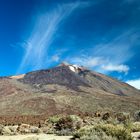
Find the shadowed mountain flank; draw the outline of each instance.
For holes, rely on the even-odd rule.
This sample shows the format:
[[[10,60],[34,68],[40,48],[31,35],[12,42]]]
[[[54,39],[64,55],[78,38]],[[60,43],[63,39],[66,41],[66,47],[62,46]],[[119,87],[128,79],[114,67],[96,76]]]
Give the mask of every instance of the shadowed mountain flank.
[[[88,86],[88,87],[90,86],[88,82],[86,81],[87,80],[81,77],[77,74],[72,71],[66,66],[58,66],[60,67],[56,67],[51,69],[45,70],[41,70],[33,72],[28,73],[24,76],[25,77],[19,80],[19,81],[23,82],[23,83],[32,85],[36,86],[40,86],[50,84],[56,84],[65,86],[74,90],[78,90],[78,86]]]

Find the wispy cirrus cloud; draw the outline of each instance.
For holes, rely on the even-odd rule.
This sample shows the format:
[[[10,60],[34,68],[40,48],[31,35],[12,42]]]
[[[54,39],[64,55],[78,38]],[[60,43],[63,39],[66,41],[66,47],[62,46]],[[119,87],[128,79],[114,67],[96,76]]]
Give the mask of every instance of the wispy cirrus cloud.
[[[47,51],[51,44],[55,39],[55,36],[58,31],[60,27],[65,21],[73,12],[75,10],[79,8],[82,8],[90,5],[89,4],[88,2],[76,2],[74,3],[69,3],[58,5],[52,10],[42,14],[42,13],[37,15],[33,29],[29,34],[30,34],[29,38],[25,41],[27,42],[22,44],[24,44],[24,46],[21,46],[25,48],[25,53],[17,73],[27,67],[32,67],[32,69],[37,69],[42,67],[45,63],[46,60],[47,62]],[[55,56],[55,60],[57,59],[58,61],[58,57]]]
[[[54,38],[53,37],[57,31],[59,27],[61,22],[72,13],[72,11],[77,7],[77,3],[76,5],[68,5],[58,6],[57,9],[54,10],[49,13],[48,12],[44,14],[38,15],[38,16],[35,22],[35,26],[27,42],[29,43],[25,46],[25,54],[21,63],[20,67],[18,71],[19,71],[25,67],[29,66],[27,65],[32,65],[32,67],[37,68],[41,67],[41,66],[43,62],[44,55],[48,48],[52,42]],[[66,7],[68,8],[70,9],[66,10]]]
[[[88,53],[87,55],[83,54],[78,54],[80,55],[71,58],[67,58],[68,61],[74,63],[80,64],[96,70],[103,73],[114,72],[124,73],[126,74],[129,72],[130,68],[126,63],[127,62],[136,54],[133,51],[135,43],[137,43],[138,39],[138,33],[134,30],[132,29],[119,35],[114,38],[115,39],[107,40],[106,42],[102,42],[99,44],[97,44],[90,49],[86,51]],[[83,50],[84,53],[85,51]]]
[[[139,39],[137,32],[135,32],[135,29],[131,29],[127,31],[123,31],[125,32],[118,35],[112,39],[110,40],[109,38],[107,42],[101,42],[101,43],[96,45],[93,49],[92,51],[94,56],[101,56],[107,59],[111,62],[115,64],[119,64],[124,63],[131,59],[134,55],[134,52],[132,50],[134,46],[134,45]]]

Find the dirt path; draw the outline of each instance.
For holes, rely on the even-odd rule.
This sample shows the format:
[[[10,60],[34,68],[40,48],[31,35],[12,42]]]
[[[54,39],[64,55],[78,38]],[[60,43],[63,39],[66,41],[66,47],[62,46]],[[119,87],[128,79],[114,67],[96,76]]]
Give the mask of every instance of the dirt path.
[[[71,136],[57,136],[53,135],[41,134],[38,135],[32,134],[28,135],[23,135],[9,136],[0,136],[0,140],[71,140],[69,139],[73,137]]]

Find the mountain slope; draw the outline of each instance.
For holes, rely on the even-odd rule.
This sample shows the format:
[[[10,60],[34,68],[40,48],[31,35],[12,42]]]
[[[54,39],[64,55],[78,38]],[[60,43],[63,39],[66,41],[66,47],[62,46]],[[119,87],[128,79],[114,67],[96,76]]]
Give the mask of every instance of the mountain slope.
[[[110,77],[108,77],[102,74],[91,71],[85,68],[74,65],[66,64],[64,63],[54,68],[46,70],[41,70],[28,73],[24,75],[0,78],[0,109],[1,115],[38,115],[43,114],[50,115],[62,113],[83,113],[87,112],[89,113],[93,113],[98,110],[103,111],[108,110],[117,111],[134,112],[139,109],[140,105],[140,91],[136,89],[125,83],[119,81]]]
[[[138,90],[131,86],[125,83],[112,78],[99,73],[93,72],[89,71],[91,72],[87,72],[89,73],[85,74],[85,78],[92,86],[110,93],[112,93],[116,95],[129,96],[136,96],[134,97],[139,98],[140,92]]]

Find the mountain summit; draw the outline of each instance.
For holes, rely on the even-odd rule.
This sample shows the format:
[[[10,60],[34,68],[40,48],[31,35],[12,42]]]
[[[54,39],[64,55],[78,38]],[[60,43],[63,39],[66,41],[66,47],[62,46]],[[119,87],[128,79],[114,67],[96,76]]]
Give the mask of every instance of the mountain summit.
[[[140,91],[131,86],[127,84],[107,76],[90,70],[84,67],[70,64],[66,63],[62,63],[56,67],[49,69],[34,71],[23,75],[1,78],[0,79],[0,109],[1,115],[26,115],[24,114],[32,115],[36,115],[45,114],[50,115],[62,113],[86,113],[84,112],[92,113],[98,110],[128,111],[133,112],[139,108],[140,104]]]
[[[74,65],[73,65],[66,62],[62,62],[59,66],[66,66],[67,67],[72,71],[76,73],[78,73],[85,70],[87,69],[82,66]]]

